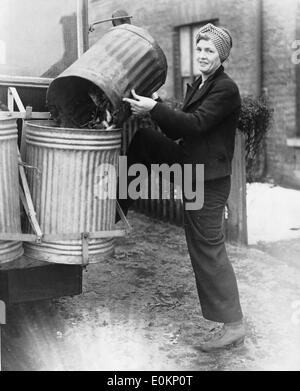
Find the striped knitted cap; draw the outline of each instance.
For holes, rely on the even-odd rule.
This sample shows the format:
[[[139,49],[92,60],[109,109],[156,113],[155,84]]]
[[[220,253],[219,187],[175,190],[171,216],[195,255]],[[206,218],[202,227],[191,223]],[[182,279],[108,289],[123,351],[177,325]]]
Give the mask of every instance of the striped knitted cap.
[[[200,28],[197,34],[196,39],[196,45],[200,39],[210,39],[215,45],[220,57],[221,62],[225,61],[229,56],[232,45],[232,39],[230,34],[228,30],[224,28],[217,27],[210,23],[208,23]]]

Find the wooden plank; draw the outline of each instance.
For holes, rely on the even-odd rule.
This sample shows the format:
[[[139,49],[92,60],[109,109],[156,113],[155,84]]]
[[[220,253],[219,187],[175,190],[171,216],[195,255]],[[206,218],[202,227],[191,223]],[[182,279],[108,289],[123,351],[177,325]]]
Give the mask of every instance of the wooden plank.
[[[25,161],[26,151],[26,141],[27,125],[25,121],[23,119],[22,124],[21,140],[20,147],[20,152],[22,160]],[[30,106],[26,106],[25,117],[26,118],[31,118],[32,114],[32,107]]]
[[[63,234],[65,233],[53,234],[45,234],[41,236],[36,235],[32,234],[16,233],[0,233],[0,240],[7,241],[17,241],[32,242],[39,241],[43,242],[44,241],[51,242],[55,241],[77,240],[81,240],[82,236],[82,233],[69,233]],[[109,238],[118,237],[122,237],[127,235],[129,230],[115,230],[101,231],[89,233],[89,238],[92,239]]]
[[[23,104],[15,87],[9,87],[8,90],[9,96],[10,94],[13,98],[16,104],[19,111],[22,112],[26,112],[25,108]]]
[[[30,119],[31,118],[32,119],[51,119],[51,115],[50,112],[33,112],[32,111]]]
[[[32,234],[16,233],[0,233],[0,240],[9,241],[21,241],[28,242],[39,241],[43,242],[44,241],[51,242],[55,241],[78,240],[82,240],[82,233],[69,233],[47,234],[43,234],[40,236]],[[103,231],[99,231],[88,233],[89,240],[90,239],[110,238],[117,237],[122,237],[127,235],[132,229],[127,227],[126,229],[120,229]]]
[[[39,120],[44,120],[51,119],[51,116],[49,112],[32,112],[30,116],[30,119]],[[28,119],[26,111],[22,112],[16,111],[10,111],[9,114],[13,117],[17,119],[17,118],[24,119]]]
[[[243,134],[238,130],[235,141],[235,151],[232,165],[232,169],[231,190],[228,201],[228,217],[227,240],[239,243],[239,244],[248,245],[247,224],[246,195],[246,176],[245,153],[245,139]]]
[[[19,165],[19,171],[23,188],[27,204],[28,216],[30,222],[35,233],[40,238],[43,234],[36,218],[36,215],[30,192],[28,185],[26,176],[24,168],[22,165],[22,160],[20,154],[20,152],[18,152],[18,159],[20,164]]]
[[[21,202],[25,211],[25,212],[27,216],[29,212],[28,207],[23,189],[20,183],[19,184],[19,194]]]
[[[0,240],[7,241],[17,241],[32,242],[37,240],[38,238],[37,236],[32,234],[14,233],[0,233]]]
[[[32,118],[32,114],[33,110],[32,111],[32,106],[26,106],[25,113],[26,113],[26,117],[24,118],[28,119]]]
[[[25,121],[23,119],[22,124],[21,139],[20,148],[20,152],[21,158],[24,162],[25,161],[26,155],[26,141],[27,125]]]
[[[18,87],[33,87],[44,88],[48,88],[49,84],[54,80],[51,78],[40,78],[36,77],[20,76],[16,76],[4,75],[0,74],[0,85],[2,86],[6,86],[11,87],[9,86]]]
[[[10,89],[11,88],[8,88],[7,93],[7,106],[9,111],[12,112],[14,111],[14,100],[13,95]]]

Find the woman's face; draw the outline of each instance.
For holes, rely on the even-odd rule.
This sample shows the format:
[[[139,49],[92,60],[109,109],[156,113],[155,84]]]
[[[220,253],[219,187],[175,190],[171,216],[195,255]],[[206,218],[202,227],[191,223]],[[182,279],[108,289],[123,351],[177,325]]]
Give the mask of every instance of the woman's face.
[[[199,65],[199,69],[202,74],[208,76],[214,73],[218,69],[221,64],[221,61],[217,50],[214,44],[211,40],[199,39],[201,40],[197,43],[196,50],[196,59]]]

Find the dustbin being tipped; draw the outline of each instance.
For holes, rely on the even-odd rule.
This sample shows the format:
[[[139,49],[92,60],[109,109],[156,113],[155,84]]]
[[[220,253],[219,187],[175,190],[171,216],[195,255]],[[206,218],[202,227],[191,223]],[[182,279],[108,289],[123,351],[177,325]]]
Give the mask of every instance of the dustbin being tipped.
[[[130,96],[130,92],[133,87],[138,94],[149,96],[164,84],[167,73],[167,62],[163,51],[146,30],[129,24],[123,24],[110,29],[85,53],[50,84],[47,95],[48,106],[53,118],[59,126],[71,128],[101,128],[113,125],[120,127],[130,114],[128,106],[122,103],[122,98]]]

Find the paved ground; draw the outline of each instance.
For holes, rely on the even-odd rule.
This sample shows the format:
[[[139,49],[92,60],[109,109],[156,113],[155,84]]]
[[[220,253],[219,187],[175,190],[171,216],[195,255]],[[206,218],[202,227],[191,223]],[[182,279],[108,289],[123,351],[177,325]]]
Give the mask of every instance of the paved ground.
[[[199,308],[194,278],[187,252],[183,230],[131,212],[129,217],[134,229],[133,235],[119,240],[115,256],[98,265],[90,265],[84,275],[84,293],[79,296],[13,306],[8,310],[8,325],[3,328],[3,370],[12,370],[198,370],[300,370],[300,246],[299,239],[268,244],[260,243],[255,247],[243,248],[228,244],[228,251],[237,275],[242,303],[247,322],[248,335],[245,346],[216,354],[201,353],[195,347],[207,330],[212,327],[212,323],[203,319]]]

